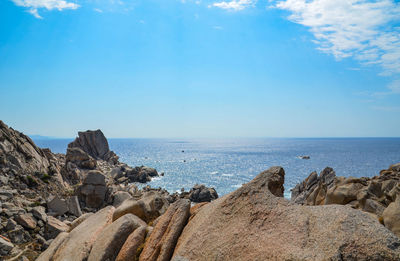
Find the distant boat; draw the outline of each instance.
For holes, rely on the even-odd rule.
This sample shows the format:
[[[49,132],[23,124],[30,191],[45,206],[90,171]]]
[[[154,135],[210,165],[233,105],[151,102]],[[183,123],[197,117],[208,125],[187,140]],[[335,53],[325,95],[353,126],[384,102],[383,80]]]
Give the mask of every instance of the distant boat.
[[[299,156],[296,158],[303,159],[308,159],[306,160],[310,159],[310,156],[306,155],[301,155],[303,156]]]

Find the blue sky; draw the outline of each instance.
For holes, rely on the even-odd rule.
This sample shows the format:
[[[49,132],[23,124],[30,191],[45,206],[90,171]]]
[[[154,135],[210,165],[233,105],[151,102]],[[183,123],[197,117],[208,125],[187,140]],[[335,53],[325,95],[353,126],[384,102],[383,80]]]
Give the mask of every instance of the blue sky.
[[[185,0],[0,0],[0,120],[24,133],[73,138],[78,130],[102,129],[108,137],[355,137],[400,136],[400,2],[390,0],[373,1],[357,0],[309,0],[261,1],[249,0],[223,1]]]

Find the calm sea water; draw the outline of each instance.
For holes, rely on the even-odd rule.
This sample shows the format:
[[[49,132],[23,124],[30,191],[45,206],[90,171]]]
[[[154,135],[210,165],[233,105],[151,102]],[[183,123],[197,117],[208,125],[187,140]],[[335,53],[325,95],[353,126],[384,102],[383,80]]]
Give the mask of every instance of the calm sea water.
[[[379,174],[379,171],[388,167],[392,164],[400,162],[400,138],[358,138],[268,139],[263,139],[142,139],[109,139],[110,148],[116,152],[121,161],[133,166],[146,165],[165,173],[164,177],[156,178],[149,184],[153,187],[161,187],[173,192],[183,188],[187,190],[197,183],[214,187],[220,195],[231,192],[252,179],[260,172],[276,165],[284,167],[286,173],[285,180],[285,196],[290,197],[290,189],[305,178],[313,171],[319,171],[328,166],[334,168],[337,175],[358,177],[365,176],[371,177]],[[54,153],[65,153],[67,144],[73,140],[65,139],[34,140],[38,146],[50,148]],[[311,159],[307,160],[296,158],[300,155],[309,155]]]

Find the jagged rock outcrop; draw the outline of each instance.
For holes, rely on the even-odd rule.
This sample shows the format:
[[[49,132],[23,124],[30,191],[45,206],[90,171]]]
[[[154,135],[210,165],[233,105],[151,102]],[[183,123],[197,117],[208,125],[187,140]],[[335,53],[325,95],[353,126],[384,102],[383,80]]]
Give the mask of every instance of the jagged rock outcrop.
[[[55,155],[48,149],[39,149],[29,137],[9,127],[0,120],[0,180],[2,184],[12,186],[16,189],[35,188],[44,195],[49,191],[60,191],[65,189],[65,183],[60,173],[63,163],[61,155]],[[49,180],[52,181],[49,186]]]
[[[172,260],[341,260],[400,260],[400,241],[395,235],[367,214],[349,207],[337,205],[321,206],[304,206],[293,203],[283,198],[283,192],[284,170],[279,167],[273,167],[260,174],[254,179],[237,190],[227,195],[201,207],[184,229],[175,248]]]
[[[292,201],[300,204],[311,205],[326,205],[333,204],[348,205],[352,207],[369,213],[384,224],[400,237],[400,218],[395,218],[400,212],[397,207],[396,199],[400,193],[400,164],[396,164],[389,167],[389,169],[380,171],[380,175],[370,178],[337,177],[332,168],[325,168],[318,177],[316,172],[311,173],[305,180],[297,185],[292,191]]]
[[[115,164],[118,162],[118,156],[112,151],[110,151],[107,139],[104,135],[101,130],[97,130],[93,131],[89,130],[84,132],[78,132],[78,137],[72,142],[68,146],[68,148],[78,148],[82,150],[95,159],[100,159]]]
[[[66,155],[62,154],[53,154],[50,150],[37,147],[29,137],[8,127],[0,120],[0,216],[1,220],[0,229],[0,234],[4,236],[0,251],[0,260],[18,257],[33,260],[50,245],[56,254],[59,247],[55,247],[51,242],[58,242],[64,248],[71,244],[70,237],[76,233],[74,229],[89,219],[93,214],[86,212],[93,212],[102,207],[113,204],[120,205],[126,198],[134,198],[139,201],[146,194],[153,193],[151,188],[139,189],[128,182],[145,182],[158,175],[155,169],[144,166],[133,168],[123,163],[118,162],[118,157],[109,149],[107,141],[101,131],[91,131],[79,133],[79,137],[69,145]],[[165,190],[153,190],[164,199],[148,197],[142,201],[147,218],[154,219],[164,212],[168,205],[173,200]],[[114,169],[120,173],[125,182],[117,182],[111,174]],[[53,239],[68,232],[65,244]],[[77,252],[85,252],[78,247]],[[86,234],[82,229],[81,233]]]
[[[26,173],[30,173],[39,172],[48,173],[51,164],[43,151],[35,145],[33,141],[27,136],[11,128],[10,128],[1,121],[0,122],[0,168],[8,168],[15,171],[23,171]]]

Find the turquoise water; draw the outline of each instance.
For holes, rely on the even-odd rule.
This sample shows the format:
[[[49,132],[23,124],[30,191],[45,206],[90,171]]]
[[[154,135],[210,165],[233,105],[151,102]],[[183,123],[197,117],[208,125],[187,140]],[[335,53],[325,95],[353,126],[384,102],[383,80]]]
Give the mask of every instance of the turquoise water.
[[[337,138],[293,139],[264,139],[109,139],[110,148],[118,154],[121,161],[133,166],[144,165],[156,168],[160,172],[164,172],[166,176],[155,179],[149,184],[153,187],[161,187],[173,192],[183,188],[187,190],[197,183],[201,183],[215,188],[220,195],[229,193],[252,179],[260,172],[272,166],[280,165],[286,170],[285,185],[285,196],[290,196],[290,189],[305,178],[313,171],[320,171],[327,166],[333,167],[338,175],[358,177],[378,175],[380,170],[387,168],[392,164],[400,162],[400,138]],[[41,147],[48,147],[54,152],[65,153],[67,145],[72,140],[64,139],[34,140]],[[310,155],[310,160],[299,159],[298,155]]]

